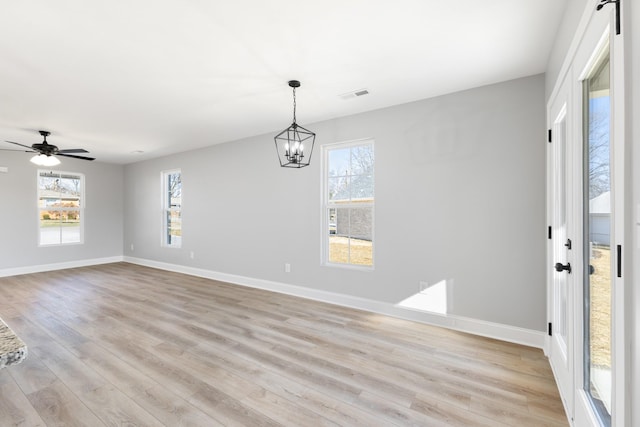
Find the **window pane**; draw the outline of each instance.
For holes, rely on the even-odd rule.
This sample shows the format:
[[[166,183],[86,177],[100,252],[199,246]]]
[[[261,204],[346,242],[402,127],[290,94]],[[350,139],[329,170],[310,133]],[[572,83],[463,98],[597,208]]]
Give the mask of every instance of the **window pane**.
[[[373,251],[372,240],[353,239],[353,237],[350,241],[350,263],[356,265],[373,266]]]
[[[48,226],[57,226],[60,220],[60,212],[55,210],[40,210],[40,223],[41,227]]]
[[[350,254],[350,263],[360,265],[373,265],[372,225],[373,223],[372,212],[372,208],[368,207],[354,208],[350,209]]]
[[[346,208],[335,208],[336,216],[335,215],[336,231],[335,235],[350,237],[350,230],[349,217],[350,209]]]
[[[58,187],[62,197],[66,199],[73,199],[78,200],[80,195],[81,185],[79,177],[71,176],[67,175],[63,175],[59,180]]]
[[[347,264],[349,261],[349,238],[340,236],[329,236],[329,262],[333,262],[343,264]]]
[[[345,176],[349,174],[350,168],[350,148],[343,148],[341,149],[334,149],[329,152],[329,164],[328,177]]]
[[[328,211],[328,230],[330,235],[333,235],[337,233],[337,209],[331,207]]]
[[[167,200],[169,208],[181,206],[181,173],[172,173],[167,175],[167,187],[168,195]]]
[[[61,244],[61,228],[59,225],[59,221],[54,220],[52,221],[41,221],[40,226],[39,234],[40,238],[40,245]]]
[[[45,176],[40,173],[38,181],[38,207],[40,208],[60,206],[60,192],[57,184],[59,179],[52,176]]]
[[[40,173],[39,175],[38,190],[54,190],[58,187],[56,184],[60,176],[56,175],[48,174],[44,173]]]
[[[373,181],[373,175],[361,175],[352,177],[351,182],[351,198],[354,200],[369,200],[373,199],[374,194]]]
[[[372,238],[373,232],[372,228],[373,220],[372,215],[373,211],[371,207],[363,207],[361,208],[332,208],[328,209],[329,236],[329,262],[338,263],[346,263],[369,266],[373,265],[373,247]]]
[[[61,212],[61,221],[60,225],[61,231],[61,243],[80,243],[80,210],[70,210]]]
[[[329,262],[336,263],[349,263],[349,238],[344,236],[330,235],[329,238]]]
[[[338,263],[349,263],[349,209],[337,208],[328,208],[329,238],[329,262]]]
[[[372,174],[374,165],[374,159],[373,146],[369,144],[368,145],[358,146],[351,148],[351,165],[350,169],[352,175]]]
[[[585,388],[601,418],[610,424],[612,404],[611,318],[612,298],[611,286],[614,280],[611,269],[611,250],[613,222],[614,217],[611,201],[611,181],[610,158],[612,148],[610,142],[611,113],[609,56],[607,56],[589,79],[584,82],[586,92],[584,108],[588,114],[587,133],[585,141],[585,195],[589,196],[585,203],[585,208],[588,214],[588,222],[585,228],[585,240],[589,243],[585,250],[585,264],[589,264],[589,274],[585,274],[585,311],[586,345],[584,357],[585,365]]]
[[[351,208],[349,217],[350,221],[350,237],[371,241],[372,239],[372,207]]]
[[[40,244],[42,245],[72,243],[81,243],[81,226],[80,222],[81,210],[42,210],[40,213]]]
[[[328,197],[330,201],[344,201],[350,199],[349,182],[349,178],[346,176],[339,177],[329,178],[328,183],[328,190],[329,192]]]
[[[181,211],[167,211],[167,244],[170,245],[181,246]]]

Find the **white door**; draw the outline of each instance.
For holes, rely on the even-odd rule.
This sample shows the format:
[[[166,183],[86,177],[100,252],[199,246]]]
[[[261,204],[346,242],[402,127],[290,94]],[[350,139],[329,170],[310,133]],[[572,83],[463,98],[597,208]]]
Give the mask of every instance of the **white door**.
[[[620,254],[624,246],[624,97],[623,38],[616,34],[615,6],[606,4],[599,12],[591,2],[588,7],[594,6],[590,14],[585,14],[584,27],[570,64],[548,105],[547,120],[553,138],[548,150],[548,217],[552,234],[548,249],[549,320],[552,324],[549,357],[568,416],[575,427],[626,426],[625,349],[624,280]]]
[[[550,362],[558,384],[566,411],[573,414],[573,391],[575,386],[573,376],[574,346],[572,317],[573,319],[574,283],[572,274],[575,264],[571,258],[573,246],[570,224],[573,217],[572,204],[568,202],[572,187],[571,160],[569,130],[568,124],[571,86],[566,80],[549,106],[548,117],[550,132],[550,143],[548,153],[551,172],[548,188],[551,199],[549,216],[550,220],[549,241],[549,269],[550,319],[549,331],[551,336],[551,344],[549,350]]]
[[[581,290],[578,295],[580,308],[575,315],[578,355],[576,366],[575,417],[577,426],[625,426],[625,383],[624,286],[621,259],[624,237],[622,226],[624,210],[624,134],[624,87],[622,35],[616,35],[614,7],[594,14],[576,54],[574,76],[576,88],[576,103],[580,103],[581,117],[578,125],[581,130],[580,144],[582,148],[582,185],[580,209],[581,217],[580,225],[582,245],[580,252],[582,268],[579,274]]]

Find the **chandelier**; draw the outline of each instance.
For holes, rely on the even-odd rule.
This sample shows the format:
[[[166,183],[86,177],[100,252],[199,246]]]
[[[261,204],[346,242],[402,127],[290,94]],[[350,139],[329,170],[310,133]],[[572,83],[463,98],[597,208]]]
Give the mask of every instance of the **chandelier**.
[[[291,125],[274,137],[277,152],[281,167],[297,168],[301,168],[309,165],[314,145],[316,135],[312,132],[296,123],[296,88],[300,87],[300,82],[296,80],[292,80],[287,83],[293,90],[293,121]]]

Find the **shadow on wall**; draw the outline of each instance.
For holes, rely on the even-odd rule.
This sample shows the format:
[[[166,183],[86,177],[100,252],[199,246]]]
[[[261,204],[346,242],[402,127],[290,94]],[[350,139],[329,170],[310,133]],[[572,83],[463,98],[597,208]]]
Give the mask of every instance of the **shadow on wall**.
[[[453,283],[453,279],[447,280],[445,279],[426,287],[419,292],[411,296],[396,304],[397,307],[407,308],[416,310],[436,313],[441,314],[446,314],[450,312],[452,307],[450,307],[452,300],[450,297],[452,295]]]

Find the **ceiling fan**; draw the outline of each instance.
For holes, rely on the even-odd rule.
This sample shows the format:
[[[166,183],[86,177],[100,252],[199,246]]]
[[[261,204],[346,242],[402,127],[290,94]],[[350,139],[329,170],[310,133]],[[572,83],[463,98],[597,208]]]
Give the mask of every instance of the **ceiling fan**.
[[[4,141],[6,142],[30,149],[23,151],[27,152],[39,153],[31,159],[33,163],[44,166],[52,166],[61,163],[54,156],[61,156],[91,161],[96,159],[95,158],[77,155],[72,153],[88,153],[88,151],[84,149],[67,149],[61,150],[56,146],[48,143],[46,139],[51,133],[48,131],[39,130],[39,132],[44,138],[43,143],[36,143],[30,146],[11,141]],[[23,150],[17,150],[1,149],[5,151],[21,151]]]

